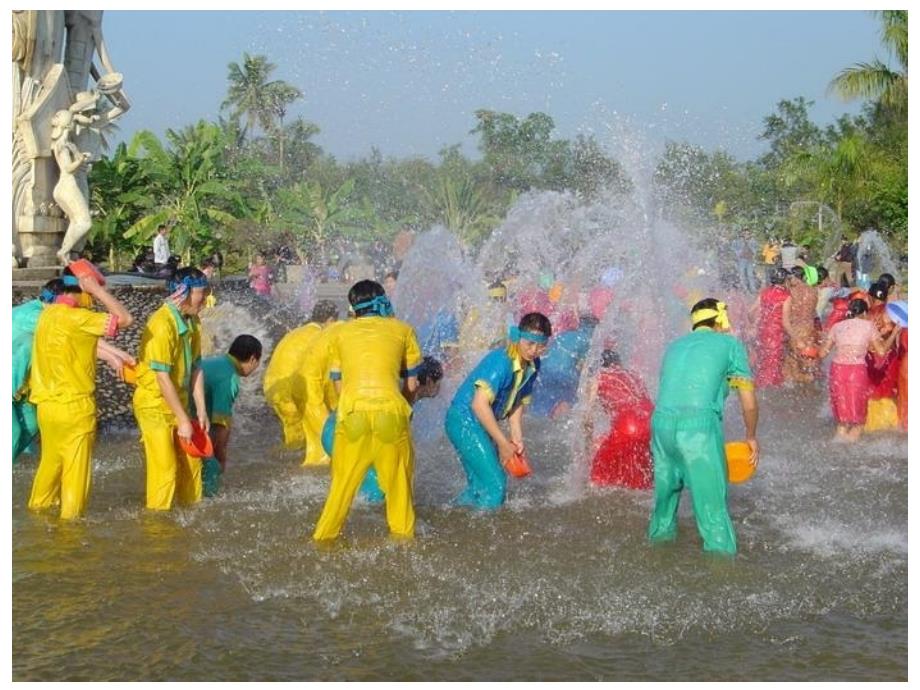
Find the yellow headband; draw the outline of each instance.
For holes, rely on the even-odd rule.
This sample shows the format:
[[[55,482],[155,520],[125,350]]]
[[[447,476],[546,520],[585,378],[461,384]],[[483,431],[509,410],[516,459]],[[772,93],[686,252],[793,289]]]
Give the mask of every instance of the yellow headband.
[[[708,308],[699,309],[691,314],[692,325],[696,325],[700,322],[715,318],[717,325],[726,330],[731,329],[726,306],[724,302],[717,302],[716,309]]]

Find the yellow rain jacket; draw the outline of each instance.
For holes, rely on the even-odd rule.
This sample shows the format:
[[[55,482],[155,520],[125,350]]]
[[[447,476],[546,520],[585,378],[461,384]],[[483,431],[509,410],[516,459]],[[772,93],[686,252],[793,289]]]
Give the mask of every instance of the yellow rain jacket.
[[[304,442],[304,414],[306,399],[306,384],[303,377],[302,368],[305,356],[323,329],[319,324],[310,322],[289,332],[279,342],[275,348],[268,363],[263,380],[263,389],[266,399],[273,408],[281,423],[285,446],[289,448],[300,448]]]
[[[97,424],[95,399],[96,351],[98,339],[104,335],[114,336],[117,329],[117,319],[109,314],[60,304],[46,306],[39,317],[35,332],[30,377],[30,401],[37,406],[38,425],[41,436],[41,459],[35,475],[28,506],[34,510],[46,508],[60,501],[62,519],[76,518],[84,513],[91,486],[91,462]]]
[[[376,469],[380,485],[386,496],[387,521],[392,535],[413,536],[415,516],[412,501],[413,453],[409,420],[412,409],[401,392],[401,374],[413,375],[422,358],[414,331],[408,324],[392,317],[364,316],[338,326],[330,337],[330,375],[341,380],[333,454],[331,460],[331,487],[313,536],[317,540],[333,539],[338,535],[347,517],[352,501],[370,466]]]
[[[199,321],[197,317],[185,317],[172,303],[166,303],[150,316],[142,334],[137,365],[137,385],[133,399],[133,409],[140,429],[145,452],[147,473],[146,506],[153,510],[170,510],[175,496],[181,504],[192,504],[202,499],[201,459],[187,456],[179,445],[175,432],[177,420],[162,394],[156,376],[156,372],[167,372],[185,409],[189,409],[190,383],[192,372],[200,364],[201,346]]]
[[[330,345],[337,330],[345,322],[336,322],[326,326],[305,355],[301,371],[306,387],[306,399],[303,420],[303,431],[306,443],[306,453],[303,466],[329,464],[329,459],[321,446],[321,433],[327,417],[337,407],[338,397],[334,384],[330,377],[331,353]]]

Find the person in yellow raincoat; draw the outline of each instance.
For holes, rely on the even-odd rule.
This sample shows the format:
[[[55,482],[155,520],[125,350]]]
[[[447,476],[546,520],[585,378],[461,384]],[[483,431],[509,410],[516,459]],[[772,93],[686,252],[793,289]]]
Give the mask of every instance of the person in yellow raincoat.
[[[263,381],[263,389],[265,397],[281,423],[284,445],[291,450],[304,446],[305,411],[307,391],[303,368],[307,355],[326,326],[338,319],[338,310],[334,303],[328,300],[318,300],[307,323],[287,333],[276,345],[269,360]]]
[[[138,384],[133,397],[133,409],[141,434],[146,460],[146,507],[152,510],[170,510],[175,499],[181,504],[192,504],[202,500],[202,458],[188,457],[179,444],[178,437],[189,440],[193,432],[189,411],[189,392],[195,401],[198,423],[206,432],[209,428],[202,372],[200,368],[201,351],[200,328],[198,316],[206,297],[208,281],[199,268],[188,267],[178,270],[170,284],[171,296],[148,320],[141,337],[136,375]]]
[[[338,395],[334,384],[330,377],[331,353],[330,346],[334,335],[343,322],[333,322],[326,326],[305,355],[301,370],[306,386],[306,397],[303,420],[303,431],[305,439],[306,451],[303,466],[327,465],[331,459],[326,453],[321,442],[322,431],[328,416],[337,409]]]
[[[410,423],[411,408],[403,394],[400,384],[401,372],[406,374],[405,390],[412,394],[417,388],[416,368],[423,361],[417,339],[411,326],[393,317],[392,307],[381,285],[375,281],[361,280],[351,287],[348,297],[355,319],[336,328],[330,343],[331,360],[330,375],[339,381],[340,391],[331,462],[331,482],[329,493],[313,534],[314,541],[330,540],[337,537],[346,519],[356,493],[368,469],[373,465],[386,498],[386,515],[391,535],[409,538],[414,535],[415,516],[412,498],[413,453]]]
[[[101,336],[114,337],[119,328],[125,328],[133,324],[133,318],[126,308],[91,275],[77,278],[66,268],[62,279],[64,292],[54,297],[54,303],[43,308],[36,325],[29,382],[30,400],[37,408],[38,427],[42,438],[40,462],[35,475],[28,505],[30,509],[41,510],[60,502],[62,519],[78,518],[84,513],[91,488],[91,463],[97,425],[95,391],[97,344]],[[90,310],[95,298],[106,308],[107,314]]]

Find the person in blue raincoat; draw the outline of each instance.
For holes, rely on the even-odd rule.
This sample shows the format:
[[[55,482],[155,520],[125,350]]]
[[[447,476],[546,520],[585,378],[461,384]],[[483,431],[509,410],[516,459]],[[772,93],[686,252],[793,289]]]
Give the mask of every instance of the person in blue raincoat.
[[[522,423],[524,407],[530,403],[533,386],[540,368],[540,356],[546,349],[552,330],[549,319],[542,313],[532,312],[523,316],[517,328],[512,329],[509,346],[491,351],[475,367],[458,389],[446,414],[445,429],[448,437],[458,454],[467,478],[467,486],[453,501],[457,505],[489,510],[499,508],[505,502],[507,481],[503,465],[511,460],[515,453],[524,454]],[[509,421],[510,439],[501,429],[498,422],[505,419]]]
[[[589,350],[592,335],[599,320],[589,314],[584,314],[579,316],[579,327],[560,333],[553,338],[552,344],[540,359],[541,364],[539,379],[535,382],[533,392],[533,401],[530,407],[531,414],[542,417],[555,415],[575,403],[581,369]]]

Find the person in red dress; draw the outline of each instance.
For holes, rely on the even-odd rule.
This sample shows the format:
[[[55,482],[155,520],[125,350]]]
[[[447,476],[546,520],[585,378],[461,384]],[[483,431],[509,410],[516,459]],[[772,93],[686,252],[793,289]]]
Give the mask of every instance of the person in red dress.
[[[752,309],[751,320],[757,324],[757,331],[755,347],[755,384],[758,388],[782,386],[784,382],[783,367],[785,334],[783,327],[783,305],[790,295],[785,285],[789,272],[780,267],[775,267],[770,271],[769,278],[770,284],[761,290],[757,301]]]
[[[618,352],[606,348],[602,353],[602,369],[589,390],[589,411],[598,400],[610,419],[610,427],[608,433],[601,441],[591,461],[590,479],[593,484],[619,486],[636,489],[650,489],[653,481],[650,447],[650,422],[654,405],[639,377],[621,366]],[[592,440],[593,430],[590,421],[586,423],[586,438]]]

